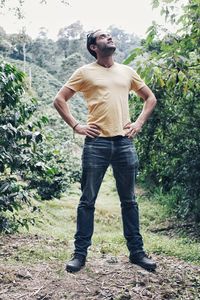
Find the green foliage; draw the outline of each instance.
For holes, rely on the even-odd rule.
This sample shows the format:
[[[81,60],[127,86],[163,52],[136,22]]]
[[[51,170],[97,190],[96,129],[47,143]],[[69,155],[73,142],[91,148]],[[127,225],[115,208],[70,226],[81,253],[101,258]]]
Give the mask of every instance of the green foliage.
[[[59,149],[57,149],[51,144],[52,149],[50,152],[46,145],[42,144],[38,148],[37,155],[35,155],[33,162],[31,166],[31,172],[28,173],[26,179],[28,179],[30,183],[30,188],[37,189],[37,191],[42,200],[47,200],[51,199],[55,197],[59,198],[62,194],[73,182],[80,181],[80,167],[78,162],[76,162],[72,156],[70,158],[68,151]]]
[[[196,5],[198,1],[192,0],[184,9],[184,14],[176,22],[183,26],[179,29],[179,34],[165,34],[161,40],[159,37],[159,28],[154,24],[149,30],[148,36],[140,50],[140,61],[137,66],[137,70],[154,92],[158,100],[156,109],[152,117],[146,125],[143,131],[136,141],[141,163],[140,167],[144,181],[153,190],[155,186],[160,186],[163,193],[173,194],[171,206],[178,216],[183,217],[195,217],[197,221],[200,221],[200,203],[199,199],[200,191],[200,133],[199,129],[200,123],[200,105],[199,100],[200,94],[199,69],[200,71],[199,52],[199,30],[198,23],[200,12]],[[140,108],[138,104],[135,107],[135,118]],[[169,8],[166,16],[170,18],[170,12]],[[131,106],[135,105],[133,100]]]
[[[61,68],[58,74],[58,77],[63,84],[66,82],[67,78],[69,78],[76,69],[80,67],[86,63],[83,56],[79,53],[75,53],[77,52],[74,53],[70,55],[65,59],[63,59],[61,66]]]
[[[27,35],[24,30],[20,33],[8,34],[0,26],[0,54],[7,59],[13,59],[24,62],[23,70],[28,73],[27,64],[31,63],[44,69],[58,79],[61,83],[65,82],[69,75],[78,67],[86,63],[93,61],[94,59],[89,53],[86,47],[86,34],[80,21],[77,21],[59,30],[56,42],[49,38],[44,28],[42,28],[36,39],[33,39]],[[129,34],[122,30],[116,27],[110,26],[108,29],[111,33],[117,45],[117,49],[115,55],[115,60],[121,62],[133,48],[139,46],[140,40],[135,34]],[[38,88],[42,85],[44,85],[42,79]]]
[[[8,211],[12,212],[17,211],[22,207],[23,203],[28,203],[28,192],[27,185],[22,181],[23,175],[28,166],[35,147],[41,138],[41,134],[36,131],[32,131],[24,124],[31,116],[35,108],[35,100],[29,97],[24,95],[24,74],[16,69],[15,67],[1,60],[0,69],[0,110],[1,114],[0,123],[0,199],[0,230],[11,228],[15,228],[20,224],[27,224],[26,220],[15,219],[17,218],[14,214],[9,221],[5,214]]]
[[[32,185],[36,187],[40,192],[40,196],[44,199],[46,193],[46,199],[50,197],[50,190],[54,189],[55,192],[52,195],[57,196],[68,187],[71,182],[78,181],[80,180],[80,160],[76,158],[80,156],[76,149],[78,140],[72,140],[72,131],[59,117],[56,111],[53,107],[53,100],[57,92],[62,85],[63,84],[53,76],[43,69],[31,63],[26,64],[27,69],[31,67],[32,73],[32,87],[38,100],[37,117],[41,116],[41,120],[47,124],[43,128],[43,132],[45,136],[45,140],[37,146],[37,156],[33,165],[36,166],[37,173],[33,176],[32,173]],[[71,102],[71,109],[75,117],[81,122],[85,122],[86,114],[86,107],[82,98],[77,93]],[[23,67],[23,62],[11,60],[11,62],[21,68]],[[49,176],[44,176],[46,172]],[[48,189],[49,191],[49,195],[47,195]],[[59,164],[56,163],[57,160]]]
[[[21,226],[25,226],[28,228],[28,222],[34,222],[34,218],[23,218],[18,215],[18,211],[28,204],[34,213],[34,209],[31,204],[31,198],[50,199],[54,197],[60,197],[61,193],[68,187],[70,183],[80,179],[79,165],[74,163],[73,155],[69,156],[69,152],[65,149],[56,149],[56,143],[48,132],[43,129],[44,125],[48,123],[48,118],[40,115],[36,118],[33,114],[37,107],[37,101],[30,97],[26,90],[25,74],[18,70],[11,64],[1,61],[0,66],[0,110],[1,114],[0,123],[0,231],[11,232],[17,230]]]

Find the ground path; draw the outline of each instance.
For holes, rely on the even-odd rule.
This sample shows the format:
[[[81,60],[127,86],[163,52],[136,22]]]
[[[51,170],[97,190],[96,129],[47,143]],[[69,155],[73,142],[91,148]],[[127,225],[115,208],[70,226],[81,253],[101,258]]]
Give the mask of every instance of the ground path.
[[[35,264],[28,264],[24,265],[19,262],[18,264],[4,264],[1,260],[0,269],[0,300],[55,300],[68,299],[79,300],[89,299],[94,300],[98,299],[117,300],[124,300],[133,299],[140,300],[154,299],[158,300],[165,299],[181,299],[185,300],[189,299],[194,300],[200,299],[200,268],[177,259],[161,256],[152,256],[158,263],[158,270],[154,273],[148,272],[137,266],[129,264],[127,256],[113,257],[105,254],[101,257],[89,259],[86,265],[79,273],[71,274],[64,271],[64,264],[57,261],[42,262]],[[24,243],[40,243],[40,238],[26,237],[21,236],[16,238],[14,237],[4,237],[1,241],[1,253],[4,257],[12,255],[18,247]]]
[[[76,193],[72,198],[62,201],[47,202],[46,206],[51,209],[52,214],[42,217],[47,218],[48,222],[53,224],[50,228],[50,234],[40,234],[39,227],[34,232],[4,236],[0,236],[0,300],[62,300],[66,299],[73,300],[126,300],[130,299],[137,300],[146,300],[150,299],[161,300],[200,300],[200,266],[179,259],[175,257],[152,254],[152,258],[157,262],[158,267],[155,273],[147,272],[138,266],[128,263],[128,254],[122,251],[119,255],[111,254],[112,252],[95,251],[92,247],[85,267],[79,273],[73,274],[65,272],[65,263],[69,256],[69,249],[72,245],[65,239],[66,229],[62,227],[67,218],[69,232],[74,233],[75,217],[75,207],[77,203],[72,203],[73,197],[77,199]],[[102,228],[108,228],[107,234],[103,243],[109,238],[109,230],[113,231],[111,234],[117,234],[113,230],[120,231],[121,227],[117,218],[118,214],[115,198],[116,198],[115,192],[110,185],[110,181],[107,180],[101,195],[105,200],[96,215],[97,236],[102,237]],[[58,233],[62,229],[64,233],[61,239],[57,237],[54,228]],[[47,221],[41,228],[47,230]],[[112,215],[110,212],[112,207]]]

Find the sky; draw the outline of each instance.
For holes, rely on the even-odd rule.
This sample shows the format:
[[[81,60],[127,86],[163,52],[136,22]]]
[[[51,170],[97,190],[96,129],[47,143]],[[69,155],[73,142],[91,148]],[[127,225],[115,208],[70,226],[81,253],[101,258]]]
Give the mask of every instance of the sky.
[[[59,0],[48,0],[48,4],[39,4],[40,0],[26,0],[23,9],[25,17],[23,20],[19,20],[11,13],[5,10],[1,10],[0,19],[0,25],[4,28],[7,33],[18,33],[24,27],[27,34],[33,38],[37,37],[41,27],[47,28],[48,36],[53,39],[56,39],[59,29],[69,25],[79,20],[85,31],[93,30],[98,28],[107,29],[111,24],[123,30],[128,33],[134,33],[140,37],[144,37],[149,26],[155,21],[160,24],[164,24],[164,17],[160,17],[160,9],[152,9],[151,2],[152,0],[76,0],[68,0],[70,5],[65,5]],[[10,6],[15,4],[18,0],[7,0]],[[169,23],[165,25],[169,27]]]

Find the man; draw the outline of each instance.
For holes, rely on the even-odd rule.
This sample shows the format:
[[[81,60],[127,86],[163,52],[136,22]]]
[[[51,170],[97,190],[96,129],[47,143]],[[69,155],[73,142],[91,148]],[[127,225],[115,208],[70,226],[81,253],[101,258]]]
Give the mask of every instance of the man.
[[[67,82],[60,90],[56,96],[54,102],[55,107],[64,120],[76,133],[86,136],[83,150],[82,161],[82,175],[81,186],[82,194],[77,211],[77,228],[75,236],[75,243],[74,257],[67,263],[66,270],[70,272],[78,272],[85,264],[88,248],[91,244],[92,233],[93,235],[95,202],[101,184],[105,173],[110,164],[112,167],[121,204],[121,208],[124,234],[130,254],[129,258],[130,262],[152,271],[156,269],[156,263],[148,258],[143,248],[143,240],[139,230],[139,217],[138,208],[134,192],[135,179],[138,163],[137,155],[134,147],[132,138],[141,131],[142,127],[152,112],[156,104],[156,98],[152,92],[141,79],[137,73],[128,66],[114,62],[113,54],[115,51],[116,47],[110,34],[101,30],[97,30],[87,36],[87,50],[96,58],[95,62],[88,64],[76,70]],[[67,102],[76,92],[82,92],[88,107],[88,116],[87,125],[82,125],[74,118],[69,109]],[[128,95],[130,90],[134,91],[144,100],[143,109],[134,124],[130,122],[128,106]]]

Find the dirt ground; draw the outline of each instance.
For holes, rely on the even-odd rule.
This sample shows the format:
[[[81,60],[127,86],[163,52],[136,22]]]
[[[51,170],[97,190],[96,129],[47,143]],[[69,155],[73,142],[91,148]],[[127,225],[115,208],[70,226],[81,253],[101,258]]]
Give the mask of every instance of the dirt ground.
[[[17,256],[14,263],[9,259],[22,243],[34,243],[34,240],[30,237],[20,239],[12,237],[3,237],[0,242],[0,300],[61,300],[65,299],[76,300],[83,300],[87,299],[96,300],[100,299],[109,300],[129,300],[127,299],[141,300],[154,299],[159,300],[170,299],[195,300],[200,299],[200,266],[196,266],[174,258],[154,254],[151,258],[155,259],[158,265],[156,272],[147,272],[138,266],[130,264],[127,256],[114,257],[107,255],[97,255],[93,254],[91,258],[89,257],[85,267],[78,273],[72,274],[65,271],[65,263],[58,261],[49,260],[30,264],[30,263],[23,264],[17,261]]]

